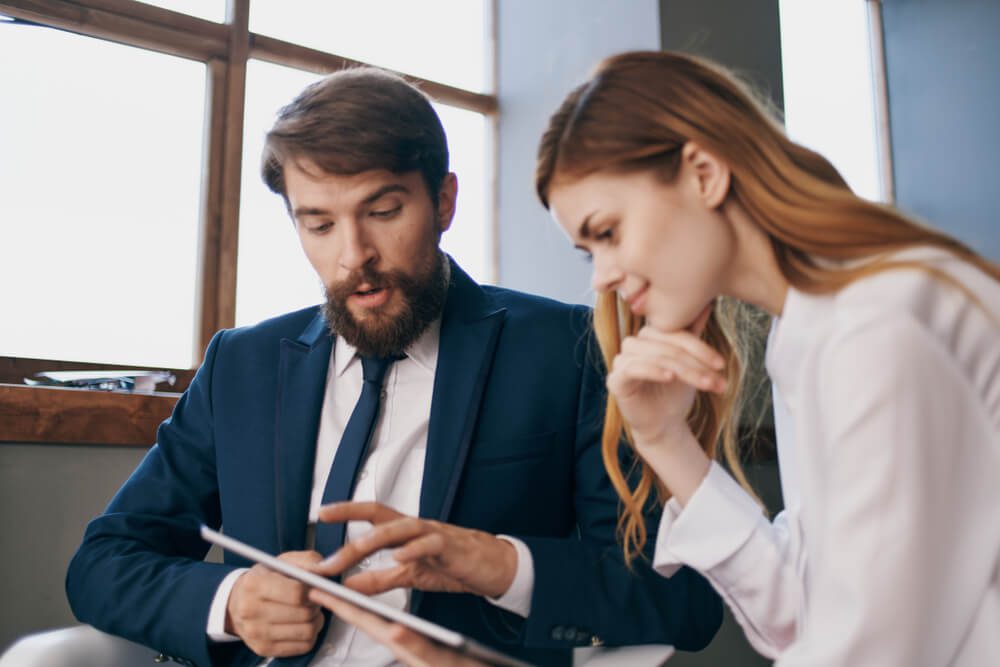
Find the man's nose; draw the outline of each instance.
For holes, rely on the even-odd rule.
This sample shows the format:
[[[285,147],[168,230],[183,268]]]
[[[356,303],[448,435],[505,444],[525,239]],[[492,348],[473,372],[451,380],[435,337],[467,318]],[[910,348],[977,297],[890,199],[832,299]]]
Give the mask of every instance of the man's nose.
[[[356,270],[373,261],[377,256],[376,250],[361,224],[350,222],[343,225],[344,241],[343,251],[341,255],[340,263],[344,268],[352,271]]]

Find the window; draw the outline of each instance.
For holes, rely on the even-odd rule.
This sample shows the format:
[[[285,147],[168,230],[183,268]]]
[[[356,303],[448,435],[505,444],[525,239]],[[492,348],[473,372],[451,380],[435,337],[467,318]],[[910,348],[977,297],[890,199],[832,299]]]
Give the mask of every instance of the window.
[[[201,163],[205,68],[201,63],[44,28],[0,24],[0,86],[4,91],[0,137],[1,220],[5,221],[0,266],[0,309],[6,322],[0,354],[187,368],[192,365],[200,176],[191,166]]]
[[[491,88],[491,64],[486,48],[489,3],[471,0],[367,0],[361,2],[317,2],[313,0],[254,0],[251,4],[250,31],[325,51],[330,51],[346,57],[473,91],[484,92]]]
[[[0,383],[15,383],[36,370],[118,366],[174,368],[186,381],[213,333],[221,328],[248,323],[321,300],[320,287],[303,255],[279,198],[265,190],[258,173],[262,139],[278,108],[322,73],[361,61],[398,70],[434,98],[448,135],[461,192],[456,222],[441,243],[476,279],[493,280],[493,132],[497,103],[492,94],[492,0],[381,1],[349,3],[300,3],[240,0],[57,1],[34,3],[0,1],[0,83],[5,93],[0,112],[0,277],[9,288],[0,291]],[[3,427],[0,441],[27,437]],[[7,408],[10,393],[0,384],[0,408]],[[64,399],[47,395],[46,410]]]
[[[878,32],[878,2],[867,0],[820,0],[805,3],[797,0],[783,0],[779,3],[786,130],[792,139],[823,154],[835,165],[856,193],[871,200],[890,201],[892,196],[887,135],[881,128],[886,112],[884,108],[884,68],[881,56],[881,36]]]

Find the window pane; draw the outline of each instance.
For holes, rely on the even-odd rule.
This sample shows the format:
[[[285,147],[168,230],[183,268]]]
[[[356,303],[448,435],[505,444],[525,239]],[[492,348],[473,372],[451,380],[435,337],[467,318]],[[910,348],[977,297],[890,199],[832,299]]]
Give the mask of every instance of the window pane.
[[[252,0],[250,22],[251,31],[462,88],[482,92],[492,85],[488,72],[487,45],[487,0],[378,0],[326,2],[311,0]]]
[[[204,19],[221,23],[225,21],[225,0],[143,0],[143,4],[148,4],[198,17]]]
[[[280,197],[269,191],[260,177],[260,165],[264,136],[272,125],[278,109],[289,102],[307,85],[320,76],[251,59],[247,66],[247,73],[239,232],[236,311],[236,326],[252,324],[272,316],[317,303],[322,299],[321,283],[309,264],[300,246],[296,232]]]
[[[248,63],[242,191],[241,196],[237,286],[236,325],[253,324],[265,318],[317,303],[322,299],[322,285],[305,258],[292,224],[280,198],[269,191],[261,180],[259,168],[264,136],[273,123],[277,109],[290,102],[306,85],[320,77],[297,70],[253,60]],[[451,168],[459,177],[459,191],[457,213],[451,229],[444,234],[441,245],[477,280],[489,280],[492,275],[489,259],[491,248],[488,208],[487,120],[481,114],[435,104],[447,133],[451,155]]]
[[[195,273],[198,239],[205,70],[202,64],[51,29],[0,23],[0,88],[5,92],[0,114],[0,262],[1,355],[184,367],[191,366],[194,344]]]
[[[804,3],[797,0],[781,0],[779,5],[781,38],[785,117],[787,130],[792,139],[821,153],[836,166],[853,190],[863,197],[875,200],[881,199],[871,63],[866,2],[859,1],[829,0]]]

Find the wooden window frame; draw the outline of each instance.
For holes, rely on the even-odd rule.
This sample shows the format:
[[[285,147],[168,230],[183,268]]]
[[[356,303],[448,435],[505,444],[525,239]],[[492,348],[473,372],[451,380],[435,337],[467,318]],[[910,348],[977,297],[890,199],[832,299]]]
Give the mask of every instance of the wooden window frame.
[[[0,14],[79,34],[206,63],[206,129],[202,160],[203,183],[200,220],[194,358],[200,359],[215,331],[235,326],[238,235],[247,60],[252,58],[321,74],[366,63],[249,31],[250,0],[227,0],[226,22],[219,23],[131,0],[0,0]],[[169,415],[177,399],[193,377],[194,369],[171,369],[179,379],[170,393],[138,394],[21,385],[22,379],[40,370],[73,370],[125,368],[117,365],[0,356],[0,442],[21,443],[100,444],[149,447],[155,440],[155,427]],[[483,114],[490,120],[492,180],[489,232],[493,240],[493,279],[497,267],[496,136],[497,96],[478,93],[399,72],[438,102]],[[492,38],[487,46],[495,77],[495,0],[488,0]]]

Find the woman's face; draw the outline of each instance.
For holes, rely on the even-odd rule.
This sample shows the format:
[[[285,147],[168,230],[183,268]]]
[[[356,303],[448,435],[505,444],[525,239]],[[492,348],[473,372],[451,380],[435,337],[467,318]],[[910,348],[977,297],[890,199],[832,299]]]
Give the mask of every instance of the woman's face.
[[[554,217],[576,246],[589,255],[593,263],[592,286],[597,291],[617,291],[635,313],[646,316],[648,324],[664,331],[673,331],[688,327],[710,301],[722,293],[726,275],[734,259],[736,242],[731,224],[719,210],[728,190],[728,170],[717,163],[704,168],[684,155],[677,179],[668,185],[649,173],[622,173],[599,172],[574,181],[556,183],[550,192],[549,203]]]

